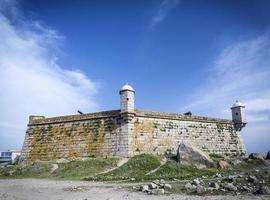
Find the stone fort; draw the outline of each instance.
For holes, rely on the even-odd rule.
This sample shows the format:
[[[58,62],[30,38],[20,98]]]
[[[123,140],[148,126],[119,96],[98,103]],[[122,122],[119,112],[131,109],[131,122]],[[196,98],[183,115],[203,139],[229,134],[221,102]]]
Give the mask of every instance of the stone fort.
[[[48,118],[44,116],[30,116],[28,125],[22,150],[22,160],[51,160],[70,157],[86,157],[94,155],[107,156],[116,156],[129,157],[137,154],[146,153],[157,154],[176,153],[179,143],[186,142],[195,146],[208,154],[219,154],[228,156],[241,155],[247,154],[241,135],[241,129],[246,125],[245,116],[245,107],[242,103],[237,102],[231,107],[232,115],[232,120],[212,118],[192,115],[191,113],[180,114],[172,113],[155,112],[135,109],[135,91],[130,85],[126,84],[120,89],[120,110],[113,110],[109,111],[65,116]]]

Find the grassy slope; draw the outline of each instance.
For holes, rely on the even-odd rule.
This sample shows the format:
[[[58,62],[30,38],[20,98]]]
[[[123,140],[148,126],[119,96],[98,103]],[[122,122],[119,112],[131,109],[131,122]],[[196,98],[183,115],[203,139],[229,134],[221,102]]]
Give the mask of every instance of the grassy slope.
[[[93,175],[101,172],[109,168],[115,167],[117,163],[118,159],[116,158],[111,158],[107,159],[103,158],[90,158],[85,161],[72,161],[68,163],[63,163],[59,164],[59,168],[51,175],[56,178],[67,179],[78,179],[76,180],[83,179],[89,176],[89,175]]]
[[[51,163],[47,162],[34,162],[30,163],[24,163],[17,165],[12,166],[0,169],[0,177],[3,178],[26,178],[31,177],[42,178],[46,178],[50,176],[50,171],[52,166]]]
[[[130,158],[128,162],[122,166],[110,172],[92,177],[87,178],[86,180],[104,180],[108,181],[113,180],[127,180],[133,178],[137,179],[135,180],[141,180],[143,176],[144,177],[146,173],[156,168],[161,165],[159,158],[155,156],[148,154],[141,154]]]
[[[180,180],[192,178],[200,176],[211,175],[215,174],[217,171],[217,169],[211,169],[213,168],[207,169],[198,169],[194,167],[187,165],[181,165],[178,163],[172,160],[168,160],[170,161],[167,161],[165,165],[164,165],[158,170],[154,173],[150,175],[145,177],[145,179],[149,179],[149,180],[153,179],[157,179],[172,180],[176,179]]]
[[[4,168],[0,168],[0,178],[44,178],[65,179],[78,180],[95,174],[103,171],[109,168],[116,166],[118,158],[89,158],[84,161],[79,161],[77,160],[66,163],[58,163],[58,169],[52,173],[50,173],[52,166],[52,162],[42,162],[40,161],[28,163],[23,163],[9,167]]]
[[[147,154],[144,154],[132,157],[127,163],[119,168],[107,173],[94,176],[88,178],[85,180],[97,180],[101,181],[122,180],[129,180],[134,177],[136,181],[142,181],[159,179],[170,180],[178,179],[180,180],[206,175],[213,175],[219,170],[215,169],[204,169],[200,170],[194,167],[186,165],[181,165],[175,161],[171,160],[168,161],[155,172],[148,175],[145,175],[152,170],[160,166],[159,158],[153,155]]]

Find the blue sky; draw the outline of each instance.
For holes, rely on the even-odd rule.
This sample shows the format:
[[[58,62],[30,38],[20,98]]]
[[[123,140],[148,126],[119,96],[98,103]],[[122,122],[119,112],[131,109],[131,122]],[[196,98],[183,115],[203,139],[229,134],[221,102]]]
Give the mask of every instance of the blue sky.
[[[115,109],[119,108],[119,89],[126,81],[136,89],[136,107],[142,109],[182,113],[188,111],[198,115],[226,118],[230,119],[230,106],[237,99],[246,104],[248,125],[243,131],[243,137],[249,152],[256,151],[264,153],[270,149],[270,92],[270,1],[264,0],[220,1],[210,0],[181,0],[97,1],[45,0],[3,0],[0,4],[0,88],[2,93],[0,101],[0,149],[20,148],[24,138],[28,116],[34,114],[53,116],[76,113],[78,109],[88,112]]]

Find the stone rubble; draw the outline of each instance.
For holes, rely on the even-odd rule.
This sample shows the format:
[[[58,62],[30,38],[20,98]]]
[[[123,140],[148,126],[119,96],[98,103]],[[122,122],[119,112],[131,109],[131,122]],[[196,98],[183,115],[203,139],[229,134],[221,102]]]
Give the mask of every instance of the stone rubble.
[[[172,186],[164,181],[163,179],[159,180],[156,180],[152,182],[147,185],[140,185],[139,190],[139,191],[144,192],[150,195],[162,195],[166,193],[168,193],[172,190]],[[133,187],[134,190],[138,190],[138,188],[137,187]]]

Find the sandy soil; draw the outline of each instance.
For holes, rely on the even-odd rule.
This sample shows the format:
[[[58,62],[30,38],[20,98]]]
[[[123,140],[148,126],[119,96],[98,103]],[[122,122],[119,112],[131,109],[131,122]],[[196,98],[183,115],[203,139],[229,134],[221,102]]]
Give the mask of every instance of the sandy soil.
[[[247,196],[208,196],[206,197],[181,195],[165,195],[159,196],[149,195],[139,192],[131,192],[124,188],[118,185],[114,184],[110,184],[93,182],[71,181],[60,181],[41,179],[8,179],[4,180],[0,180],[0,199],[3,200],[71,200],[137,200],[179,200],[234,200],[238,199],[247,200],[261,200],[270,199],[269,197],[263,196],[245,195]],[[79,188],[83,190],[71,189],[74,188]]]

